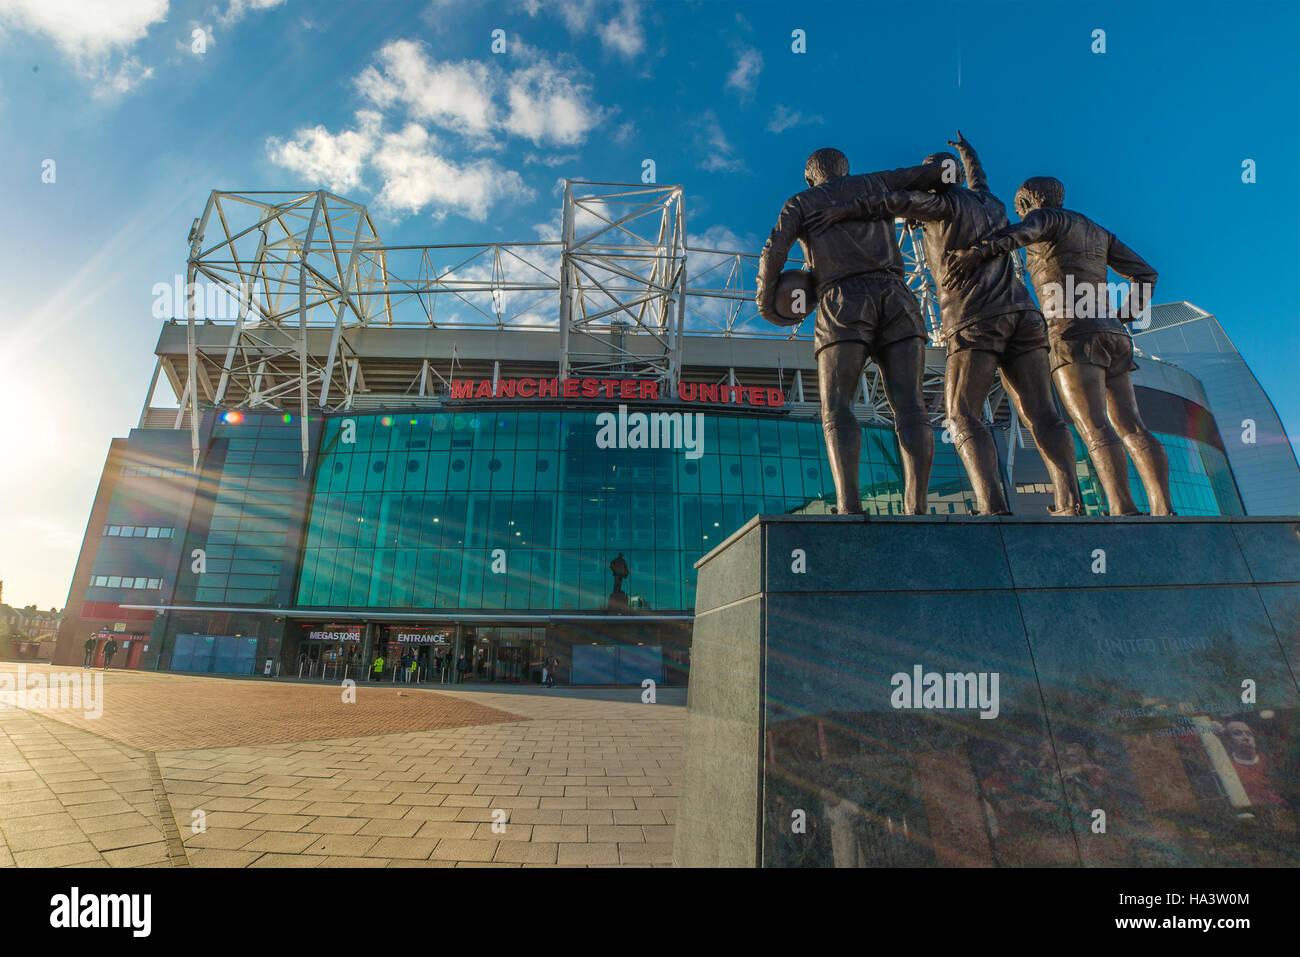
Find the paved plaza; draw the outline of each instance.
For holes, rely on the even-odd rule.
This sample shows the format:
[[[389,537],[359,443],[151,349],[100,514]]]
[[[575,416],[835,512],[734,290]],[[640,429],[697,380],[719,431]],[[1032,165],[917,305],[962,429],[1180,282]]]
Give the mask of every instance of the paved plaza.
[[[658,689],[656,704],[642,703],[640,688],[596,690],[535,687],[358,685],[352,702],[338,685],[134,672],[104,672],[102,715],[31,700],[0,705],[0,866],[148,867],[511,866],[669,866],[671,858],[685,708],[684,689]],[[52,673],[90,675],[81,669],[24,664],[27,686],[47,680]],[[0,661],[0,680],[18,681],[20,664]]]

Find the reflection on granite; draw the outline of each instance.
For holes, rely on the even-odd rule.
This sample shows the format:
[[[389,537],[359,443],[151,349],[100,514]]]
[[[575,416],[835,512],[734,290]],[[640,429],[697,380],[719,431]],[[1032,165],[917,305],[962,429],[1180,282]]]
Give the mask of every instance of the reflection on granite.
[[[843,521],[821,527],[815,518],[761,517],[700,563],[700,595],[712,575],[725,576],[728,601],[715,609],[697,604],[696,641],[730,650],[694,661],[675,862],[686,867],[729,862],[770,867],[1300,866],[1300,692],[1292,670],[1300,647],[1300,621],[1293,613],[1300,570],[1300,524],[1286,520],[1071,520],[1068,549],[1050,548],[1060,525],[1018,519]],[[834,590],[812,576],[791,576],[786,555],[802,547],[809,568],[834,566]],[[981,717],[975,678],[998,674],[1001,699]],[[954,679],[970,678],[970,697],[947,701],[938,678]],[[934,698],[923,701],[912,669],[935,671]],[[1106,577],[1087,571],[1095,547],[1109,548]],[[982,555],[968,576],[961,573],[961,554]],[[712,833],[728,834],[721,851],[709,842]],[[710,801],[695,800],[707,778]],[[1191,546],[1222,543],[1222,553]],[[947,557],[927,563],[936,547]]]

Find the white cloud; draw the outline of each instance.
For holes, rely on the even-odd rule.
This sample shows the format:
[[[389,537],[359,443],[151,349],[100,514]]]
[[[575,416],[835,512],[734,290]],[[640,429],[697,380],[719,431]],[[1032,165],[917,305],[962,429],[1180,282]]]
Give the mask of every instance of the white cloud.
[[[313,184],[322,183],[334,192],[344,194],[360,186],[363,166],[376,149],[382,120],[380,113],[364,110],[357,113],[358,128],[333,134],[321,125],[298,131],[290,141],[283,141],[276,137],[267,138],[267,151],[272,161],[304,176]]]
[[[699,165],[707,171],[716,172],[721,171],[734,172],[744,169],[744,163],[733,155],[734,150],[719,124],[715,113],[711,111],[701,116],[697,125],[696,146],[704,151],[705,156]]]
[[[540,165],[550,167],[555,167],[578,161],[580,157],[578,153],[547,156],[529,152],[523,156],[524,165]]]
[[[492,101],[494,78],[486,65],[480,62],[439,62],[431,60],[416,42],[398,39],[386,45],[377,54],[378,66],[368,66],[355,81],[360,92],[384,110],[398,103],[414,118],[432,122],[442,127],[474,137],[486,137],[498,120],[496,108]]]
[[[230,26],[242,19],[249,11],[259,11],[274,8],[282,5],[286,0],[230,0],[226,13],[219,18],[223,26]]]
[[[547,61],[543,60],[511,75],[507,83],[507,97],[509,112],[504,125],[509,132],[529,139],[538,145],[549,142],[561,145],[573,145],[583,141],[589,131],[603,120],[604,112],[591,104],[587,96],[588,88],[576,83]]]
[[[150,78],[154,72],[153,67],[145,67],[137,57],[132,56],[121,60],[115,69],[105,68],[95,89],[95,96],[106,97],[128,93]]]
[[[364,179],[378,180],[374,202],[391,215],[403,216],[431,209],[436,218],[454,212],[482,221],[498,203],[530,198],[533,194],[519,174],[485,158],[467,160],[457,152],[502,148],[508,135],[522,138],[539,147],[575,146],[608,117],[607,112],[594,104],[581,72],[558,65],[525,43],[512,43],[512,56],[481,61],[437,61],[417,41],[397,40],[384,45],[353,82],[366,104],[353,128],[334,132],[321,125],[301,128],[288,138],[270,137],[265,145],[271,161],[343,194],[360,188]],[[556,155],[540,149],[524,153],[524,164],[553,167],[578,161],[579,155],[571,151]],[[442,138],[433,128],[453,135]]]
[[[606,113],[590,101],[590,88],[525,44],[515,43],[513,60],[523,60],[527,65],[508,72],[495,64],[478,61],[442,62],[431,59],[423,47],[409,39],[390,42],[377,53],[377,64],[367,67],[355,81],[358,90],[381,110],[402,109],[410,119],[430,122],[440,127],[472,138],[479,147],[491,145],[491,135],[502,131],[527,138],[535,144],[573,145],[583,141],[590,130],[603,120]]]
[[[128,53],[136,43],[145,38],[151,25],[165,21],[168,9],[168,0],[116,0],[112,2],[88,4],[79,0],[0,0],[0,32],[17,30],[46,36],[71,60],[78,72],[96,82],[96,95],[110,95],[129,91],[152,75],[152,68],[147,68]]]
[[[437,141],[423,128],[413,122],[399,132],[385,135],[370,162],[385,180],[378,197],[380,206],[399,213],[416,213],[428,206],[435,206],[435,217],[440,218],[447,211],[456,211],[474,220],[485,221],[490,207],[505,199],[527,199],[533,195],[517,172],[502,169],[493,161],[477,160],[469,164],[460,165],[439,154]]]
[[[604,47],[630,58],[639,54],[645,49],[645,37],[640,20],[640,11],[638,6],[629,0],[624,0],[618,14],[611,20],[597,27],[597,32]]]
[[[801,111],[792,111],[781,104],[777,104],[766,128],[769,132],[777,134],[798,125],[820,124],[824,122],[820,115],[805,116]]]
[[[559,0],[559,2],[550,4],[551,8],[556,8],[569,31],[576,34],[586,33],[595,17],[596,10],[599,0]],[[547,4],[538,3],[534,9],[538,10],[546,8]]]
[[[688,233],[688,246],[699,249],[719,250],[725,253],[734,252],[752,252],[754,245],[752,237],[747,236],[743,237],[724,225],[714,225],[709,227],[702,233]]]
[[[585,36],[594,32],[599,39],[604,50],[629,58],[638,56],[645,50],[646,38],[641,19],[641,5],[635,0],[622,0],[617,10],[610,19],[602,21],[602,8],[607,9],[612,5],[601,0],[521,0],[520,4],[526,13],[533,17],[544,11],[556,13],[573,36]]]
[[[629,121],[620,125],[614,133],[611,138],[614,143],[622,146],[636,134],[636,127],[633,122]]]
[[[738,89],[743,95],[753,92],[763,63],[762,57],[756,49],[745,47],[739,51],[736,66],[728,76],[726,87]]]
[[[0,5],[0,26],[48,35],[64,53],[76,60],[101,56],[128,48],[145,37],[150,26],[166,19],[168,0],[115,0],[111,3],[89,4],[75,0],[4,0]]]

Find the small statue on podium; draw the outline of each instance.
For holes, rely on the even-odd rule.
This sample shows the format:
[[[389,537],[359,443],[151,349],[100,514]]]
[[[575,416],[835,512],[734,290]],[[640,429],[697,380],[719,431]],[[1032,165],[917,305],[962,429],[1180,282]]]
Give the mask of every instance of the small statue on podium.
[[[610,610],[619,612],[628,610],[628,596],[622,589],[622,582],[631,575],[629,568],[621,552],[608,564],[614,578],[614,584],[608,600],[608,606]]]

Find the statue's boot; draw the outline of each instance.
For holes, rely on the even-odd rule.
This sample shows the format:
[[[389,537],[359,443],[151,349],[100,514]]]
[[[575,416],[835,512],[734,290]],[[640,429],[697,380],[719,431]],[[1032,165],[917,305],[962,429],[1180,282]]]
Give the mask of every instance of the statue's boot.
[[[1151,506],[1151,514],[1158,516],[1171,516],[1176,514],[1172,507],[1169,480],[1169,468],[1167,455],[1159,441],[1149,434],[1138,434],[1127,438],[1125,445],[1139,475]]]
[[[1142,514],[1137,508],[1132,496],[1128,480],[1127,459],[1123,442],[1113,441],[1099,444],[1089,450],[1091,461],[1105,492],[1110,515],[1131,516]]]
[[[958,454],[975,494],[977,506],[976,515],[1012,515],[997,474],[997,451],[991,434],[981,423],[977,423],[962,434],[955,435]]]

